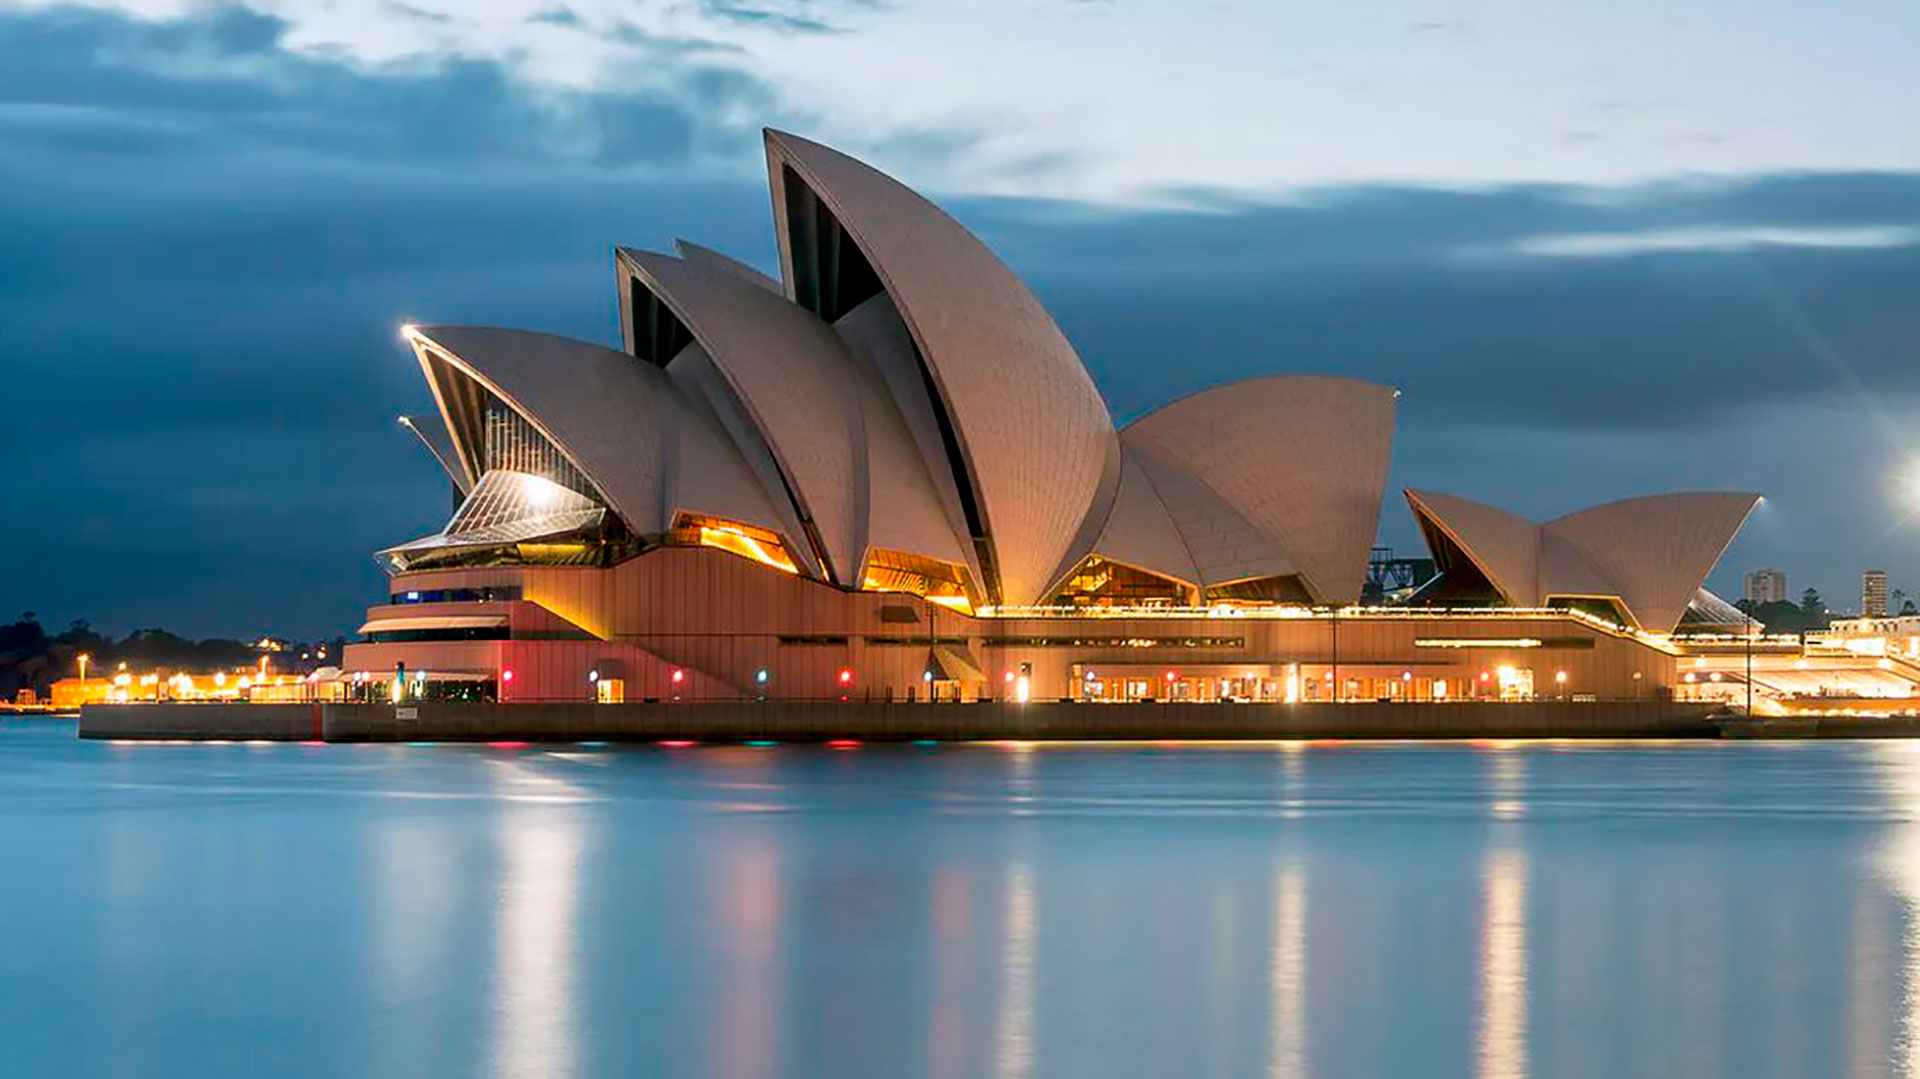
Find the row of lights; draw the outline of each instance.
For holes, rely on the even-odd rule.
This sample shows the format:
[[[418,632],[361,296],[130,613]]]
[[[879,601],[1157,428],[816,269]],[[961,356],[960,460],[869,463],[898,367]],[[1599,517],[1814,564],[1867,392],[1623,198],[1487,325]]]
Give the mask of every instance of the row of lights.
[[[1010,668],[1004,672],[1003,680],[1013,691],[1016,699],[1023,702],[1029,699],[1031,690],[1031,666],[1023,663],[1019,674]],[[838,684],[844,688],[851,687],[855,671],[849,666],[841,666],[837,673]],[[1514,681],[1518,674],[1515,668],[1502,665],[1497,672],[1501,684]],[[764,667],[755,670],[754,682],[763,687],[770,681],[770,672]],[[685,682],[685,669],[673,668],[670,674],[670,682],[677,687]],[[503,687],[512,682],[515,673],[509,668],[500,672],[499,679]],[[1162,676],[1169,685],[1180,679],[1178,669],[1167,669]],[[1559,670],[1553,675],[1556,685],[1564,687],[1568,680],[1567,671]],[[1484,669],[1479,674],[1479,681],[1485,683],[1493,681],[1495,671]],[[587,681],[591,684],[598,684],[601,672],[596,668],[588,672]],[[1084,679],[1090,682],[1097,679],[1096,670],[1089,668],[1084,671]],[[930,683],[935,680],[934,671],[928,669],[923,672],[923,680]],[[1402,672],[1401,681],[1411,682],[1414,674],[1410,670]],[[1444,694],[1444,681],[1435,683],[1436,693]],[[224,675],[216,675],[216,684],[224,684]],[[1691,682],[1695,680],[1690,673],[1685,680]],[[1358,679],[1349,677],[1348,681],[1357,683]],[[243,679],[241,685],[246,686],[247,680]],[[1328,676],[1333,677],[1331,669]]]

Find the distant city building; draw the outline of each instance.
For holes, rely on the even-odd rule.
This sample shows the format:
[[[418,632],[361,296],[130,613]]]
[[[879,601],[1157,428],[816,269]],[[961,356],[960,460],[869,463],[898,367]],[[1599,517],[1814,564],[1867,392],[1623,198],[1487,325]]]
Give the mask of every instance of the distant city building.
[[[1786,573],[1775,569],[1759,569],[1747,573],[1744,578],[1744,597],[1751,606],[1786,601],[1788,596]]]
[[[1886,571],[1877,569],[1865,571],[1862,575],[1861,609],[1863,617],[1872,618],[1880,618],[1887,614],[1888,593]]]

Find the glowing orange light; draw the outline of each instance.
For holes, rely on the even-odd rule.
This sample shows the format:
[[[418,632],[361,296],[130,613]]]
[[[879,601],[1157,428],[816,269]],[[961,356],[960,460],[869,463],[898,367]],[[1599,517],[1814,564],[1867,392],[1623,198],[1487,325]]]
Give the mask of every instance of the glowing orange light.
[[[1177,672],[1170,669],[1164,673],[1164,678],[1168,683],[1175,681],[1177,677]]]
[[[671,680],[676,685],[683,682],[685,675],[683,670],[677,669],[672,671]]]
[[[789,573],[798,573],[797,568],[781,549],[771,547],[737,528],[701,526],[700,531],[700,542],[706,546],[717,547]]]
[[[838,673],[838,680],[841,685],[849,685],[852,681],[854,672],[851,667],[841,667]]]

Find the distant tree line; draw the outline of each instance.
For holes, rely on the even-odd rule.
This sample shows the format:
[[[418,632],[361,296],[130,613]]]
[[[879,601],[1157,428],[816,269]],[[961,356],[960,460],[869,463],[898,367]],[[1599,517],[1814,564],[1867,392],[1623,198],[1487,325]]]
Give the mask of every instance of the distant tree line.
[[[1816,589],[1809,588],[1804,591],[1798,604],[1783,600],[1755,605],[1744,598],[1735,605],[1743,612],[1761,622],[1767,632],[1778,634],[1799,634],[1822,631],[1830,627],[1832,615]]]
[[[86,620],[75,620],[61,633],[48,635],[34,612],[28,611],[9,624],[0,625],[0,699],[11,700],[17,691],[26,687],[45,695],[54,681],[79,674],[78,656],[89,655],[88,675],[111,677],[123,661],[131,671],[196,672],[239,669],[257,664],[260,653],[249,643],[226,638],[188,639],[159,628],[137,629],[117,640],[95,631]],[[275,661],[282,671],[310,646],[294,645],[286,661]],[[325,643],[335,663],[346,640],[339,638]]]

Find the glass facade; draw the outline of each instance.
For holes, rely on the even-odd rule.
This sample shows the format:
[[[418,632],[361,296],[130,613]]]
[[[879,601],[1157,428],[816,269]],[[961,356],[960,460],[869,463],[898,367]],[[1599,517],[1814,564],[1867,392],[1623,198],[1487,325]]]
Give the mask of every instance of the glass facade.
[[[940,560],[893,550],[874,548],[869,553],[862,584],[864,591],[900,592],[923,597],[960,611],[972,611],[972,596],[969,575],[964,567]]]
[[[552,443],[519,413],[497,398],[490,397],[485,406],[483,437],[484,444],[483,463],[486,471],[497,470],[529,474],[543,478],[595,501],[602,502],[592,485]]]
[[[1116,607],[1190,606],[1194,603],[1194,589],[1178,581],[1097,556],[1089,556],[1071,575],[1053,600],[1054,605]]]

